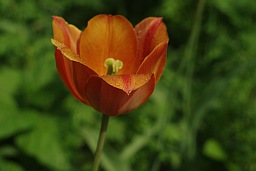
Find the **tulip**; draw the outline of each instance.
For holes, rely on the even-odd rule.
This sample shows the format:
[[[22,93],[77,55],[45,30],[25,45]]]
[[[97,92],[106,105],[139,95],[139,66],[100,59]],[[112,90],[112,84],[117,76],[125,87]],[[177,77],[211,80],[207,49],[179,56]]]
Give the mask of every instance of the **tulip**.
[[[165,24],[162,22],[162,18],[158,17],[150,17],[143,20],[134,27],[125,17],[118,15],[114,16],[101,14],[90,19],[86,28],[82,31],[77,28],[73,25],[67,23],[62,17],[53,16],[53,31],[54,37],[51,41],[56,47],[55,53],[56,67],[61,78],[68,89],[78,100],[87,105],[91,106],[96,110],[109,116],[115,116],[129,112],[141,106],[150,96],[153,92],[156,84],[159,80],[162,74],[166,61],[166,55],[168,43],[168,36]]]

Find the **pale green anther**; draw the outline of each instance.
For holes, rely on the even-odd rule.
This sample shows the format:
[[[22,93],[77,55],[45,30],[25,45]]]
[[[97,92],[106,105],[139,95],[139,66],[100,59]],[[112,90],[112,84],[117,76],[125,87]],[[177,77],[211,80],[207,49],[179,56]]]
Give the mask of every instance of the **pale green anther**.
[[[108,67],[112,66],[115,61],[113,58],[107,58],[104,63],[105,68],[106,67]]]
[[[123,67],[123,62],[119,60],[116,60],[112,58],[107,58],[104,63],[104,66],[109,68],[108,69],[107,75],[115,75],[119,72],[117,71]]]

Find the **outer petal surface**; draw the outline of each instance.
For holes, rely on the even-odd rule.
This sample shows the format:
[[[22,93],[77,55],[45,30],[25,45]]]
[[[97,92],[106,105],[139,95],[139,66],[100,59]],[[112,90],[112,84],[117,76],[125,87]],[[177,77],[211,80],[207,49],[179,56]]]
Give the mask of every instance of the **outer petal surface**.
[[[154,76],[152,75],[149,80],[139,87],[134,86],[134,88],[138,88],[130,92],[129,95],[124,91],[121,89],[115,87],[108,83],[103,79],[101,77],[93,76],[88,80],[88,82],[85,92],[86,90],[87,99],[96,110],[110,116],[114,116],[122,114],[127,113],[137,108],[143,104],[150,96],[152,93],[154,89],[155,81]]]
[[[51,40],[56,47],[55,55],[56,65],[59,74],[64,83],[71,93],[80,101],[86,104],[90,105],[90,104],[84,95],[84,87],[88,79],[92,75],[96,75],[96,73],[87,67],[83,65],[81,60],[77,53],[77,43],[81,33],[81,31],[74,26],[67,23],[63,18],[54,16],[52,24],[53,26],[54,39]]]
[[[65,57],[72,61],[76,61],[77,62],[82,63],[82,62],[79,56],[73,51],[64,44],[57,41],[58,40],[52,39],[51,40],[52,44],[56,46],[56,51],[60,51]]]
[[[140,63],[136,63],[137,43],[137,39],[132,24],[128,20],[121,16],[117,16],[105,15],[101,14],[96,16],[89,21],[88,25],[84,31],[81,36],[80,43],[80,56],[84,62],[86,66],[94,70],[99,75],[104,75],[107,73],[107,69],[104,65],[105,58],[112,58],[117,59],[122,61],[124,65],[122,69],[117,73],[122,74],[126,74],[135,73]]]
[[[143,20],[135,26],[135,31],[137,35],[138,39],[138,56],[141,61],[143,61],[145,57],[151,53],[155,47],[164,42],[168,42],[169,38],[168,39],[167,29],[165,25],[162,21],[162,18],[154,17],[149,17]]]
[[[84,87],[89,77],[89,76],[97,74],[93,72],[93,71],[82,64],[74,61],[72,61],[66,57],[58,50],[56,50],[55,53],[56,66],[59,74],[64,83],[70,92],[80,101],[88,105],[90,105],[90,104],[84,95]]]
[[[156,83],[158,82],[162,74],[166,61],[166,56],[168,43],[161,43],[148,55],[142,63],[137,72],[139,74],[141,74],[154,73],[156,81]]]
[[[66,46],[76,53],[77,53],[77,43],[80,36],[81,32],[79,29],[74,26],[67,23],[64,19],[60,17],[54,16],[53,19],[52,26],[53,24],[53,29],[54,39],[61,43],[65,44]]]

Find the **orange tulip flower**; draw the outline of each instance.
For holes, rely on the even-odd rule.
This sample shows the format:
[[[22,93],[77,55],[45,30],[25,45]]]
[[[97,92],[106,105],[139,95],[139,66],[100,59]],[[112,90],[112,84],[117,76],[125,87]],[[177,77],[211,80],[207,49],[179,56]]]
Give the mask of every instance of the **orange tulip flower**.
[[[128,20],[122,16],[116,15],[116,16],[100,14],[90,19],[87,26],[83,32],[74,26],[67,23],[62,17],[53,16],[53,29],[54,37],[51,42],[56,46],[55,56],[57,69],[60,76],[66,86],[73,95],[80,101],[92,107],[98,111],[110,116],[114,116],[130,112],[143,104],[150,96],[153,92],[156,84],[159,80],[162,74],[166,61],[166,54],[168,43],[168,36],[165,24],[162,22],[162,18],[152,17],[147,18],[142,21],[133,28],[132,24]]]

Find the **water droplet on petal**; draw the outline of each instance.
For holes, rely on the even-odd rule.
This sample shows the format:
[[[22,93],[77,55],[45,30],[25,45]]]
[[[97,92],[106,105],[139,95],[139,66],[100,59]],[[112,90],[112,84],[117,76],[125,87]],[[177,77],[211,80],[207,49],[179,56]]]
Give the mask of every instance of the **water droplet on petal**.
[[[128,93],[128,95],[133,91],[129,90]]]

